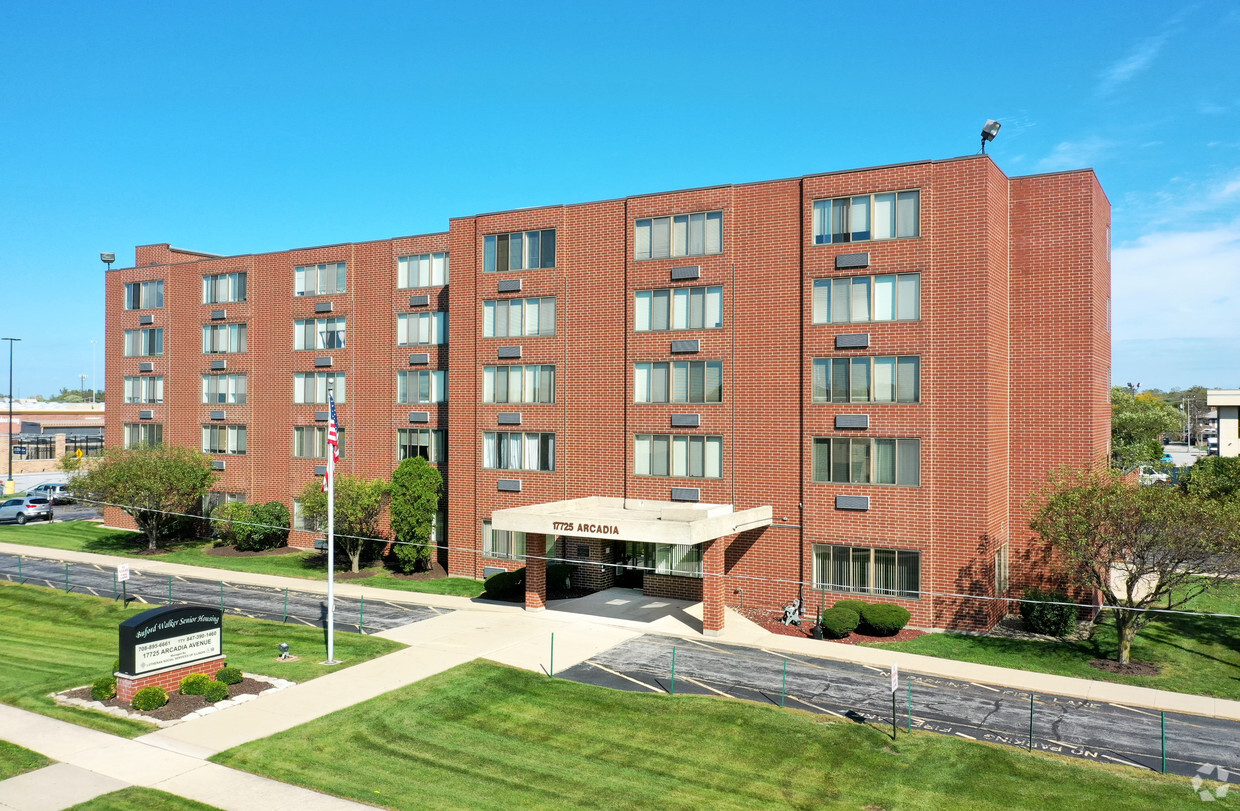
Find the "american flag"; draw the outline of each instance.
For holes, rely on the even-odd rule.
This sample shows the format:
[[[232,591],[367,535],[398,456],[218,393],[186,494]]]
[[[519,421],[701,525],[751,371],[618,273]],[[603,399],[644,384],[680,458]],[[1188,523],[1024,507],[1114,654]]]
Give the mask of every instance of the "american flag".
[[[336,408],[333,395],[329,392],[328,401],[330,418],[326,441],[330,449],[332,465],[329,465],[325,474],[322,488],[325,493],[329,486],[333,465],[339,461],[339,438]]]

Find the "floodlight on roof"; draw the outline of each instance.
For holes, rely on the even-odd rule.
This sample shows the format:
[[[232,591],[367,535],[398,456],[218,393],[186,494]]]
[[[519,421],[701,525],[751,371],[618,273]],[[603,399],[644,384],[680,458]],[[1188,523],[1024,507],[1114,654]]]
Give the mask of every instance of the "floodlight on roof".
[[[108,265],[108,270],[110,270],[110,264],[116,261],[115,253],[111,252],[101,252],[100,257],[101,261]]]
[[[1000,122],[992,119],[988,119],[981,131],[981,150],[984,154],[986,143],[993,140],[998,133],[1001,127]]]

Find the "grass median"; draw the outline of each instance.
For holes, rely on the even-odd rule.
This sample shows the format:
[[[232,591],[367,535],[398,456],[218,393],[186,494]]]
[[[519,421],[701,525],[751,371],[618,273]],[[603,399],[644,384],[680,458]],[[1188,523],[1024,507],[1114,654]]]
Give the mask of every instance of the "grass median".
[[[940,808],[954,805],[976,809],[1094,808],[1119,802],[1131,810],[1197,802],[1186,780],[1020,752],[928,733],[901,734],[894,744],[885,730],[795,711],[724,699],[629,693],[559,680],[478,660],[279,734],[215,755],[216,762],[339,796],[398,809],[488,807],[622,808]]]
[[[71,807],[66,811],[219,811],[218,808],[162,791],[143,787],[132,786],[127,788],[101,795],[85,802]]]
[[[0,635],[0,702],[118,735],[130,737],[152,731],[152,724],[87,709],[57,705],[47,694],[88,684],[101,676],[110,674],[118,652],[118,625],[126,618],[153,606],[133,603],[126,609],[119,601],[0,581],[0,616],[4,616],[4,633]],[[325,634],[319,629],[226,615],[224,621],[222,647],[230,665],[246,671],[301,682],[337,669],[319,665],[316,660],[325,657]],[[399,643],[377,637],[338,632],[335,636],[335,654],[349,666],[405,647]],[[288,642],[299,660],[285,662],[277,660],[279,642]]]
[[[95,522],[63,522],[59,523],[18,526],[0,526],[0,542],[50,549],[58,549],[128,557],[138,560],[155,560],[201,567],[314,580],[326,580],[325,558],[323,554],[309,550],[277,555],[228,557],[210,554],[211,542],[202,540],[178,541],[159,553],[147,553],[145,536],[139,533],[105,528]],[[483,583],[469,578],[451,577],[427,580],[400,579],[381,566],[367,568],[368,575],[351,581],[373,587],[404,591],[474,597],[483,593]],[[337,555],[338,565],[347,564],[347,556]]]
[[[50,765],[53,761],[40,754],[0,739],[0,780],[5,780],[18,775]]]
[[[1092,666],[1091,661],[1114,659],[1117,653],[1115,625],[1104,615],[1089,639],[1073,641],[1038,641],[944,633],[928,634],[905,642],[875,643],[870,646],[962,661],[1230,699],[1240,701],[1240,619],[1226,617],[1161,615],[1138,634],[1132,647],[1132,660],[1157,666],[1158,675],[1122,675]],[[1184,610],[1240,615],[1240,583],[1229,583],[1192,601]]]

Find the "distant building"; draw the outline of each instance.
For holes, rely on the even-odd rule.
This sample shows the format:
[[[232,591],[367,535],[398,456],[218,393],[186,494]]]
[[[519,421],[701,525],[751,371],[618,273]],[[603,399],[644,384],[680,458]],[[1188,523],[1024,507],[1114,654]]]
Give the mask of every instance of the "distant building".
[[[1230,390],[1207,390],[1207,405],[1217,407],[1217,427],[1216,444],[1210,444],[1210,452],[1216,455],[1230,457],[1240,456],[1240,388]]]
[[[50,472],[56,470],[60,459],[66,454],[81,450],[83,456],[95,456],[102,453],[105,427],[105,403],[69,403],[51,402],[29,399],[15,399],[13,403],[13,473]],[[7,425],[0,428],[0,457],[7,473],[9,432]],[[1,400],[2,421],[8,421],[8,400]]]

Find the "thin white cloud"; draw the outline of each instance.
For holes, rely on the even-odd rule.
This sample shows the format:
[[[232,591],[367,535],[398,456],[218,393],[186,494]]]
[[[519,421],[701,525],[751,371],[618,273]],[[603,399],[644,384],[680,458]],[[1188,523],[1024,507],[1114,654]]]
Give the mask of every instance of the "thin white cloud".
[[[1131,80],[1151,66],[1167,42],[1169,31],[1158,35],[1144,39],[1135,45],[1127,54],[1110,65],[1102,72],[1097,90],[1098,94],[1104,96],[1113,93],[1122,85]]]
[[[1051,153],[1038,161],[1035,165],[1035,171],[1048,172],[1089,167],[1095,165],[1115,143],[1095,136],[1081,140],[1061,142],[1054,147]]]

